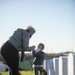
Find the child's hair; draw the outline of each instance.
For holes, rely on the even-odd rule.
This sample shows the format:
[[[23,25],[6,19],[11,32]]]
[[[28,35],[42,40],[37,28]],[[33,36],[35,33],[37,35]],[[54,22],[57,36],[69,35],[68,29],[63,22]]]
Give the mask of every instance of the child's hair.
[[[44,45],[43,43],[39,43],[38,46],[41,45],[42,46],[42,50],[43,50],[45,46]]]

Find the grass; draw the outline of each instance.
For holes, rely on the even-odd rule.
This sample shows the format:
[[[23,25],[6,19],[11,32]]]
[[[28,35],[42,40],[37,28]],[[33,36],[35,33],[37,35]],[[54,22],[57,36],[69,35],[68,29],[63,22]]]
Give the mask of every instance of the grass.
[[[21,75],[34,75],[33,71],[20,71]],[[9,75],[9,73],[7,72],[0,72],[0,75]]]

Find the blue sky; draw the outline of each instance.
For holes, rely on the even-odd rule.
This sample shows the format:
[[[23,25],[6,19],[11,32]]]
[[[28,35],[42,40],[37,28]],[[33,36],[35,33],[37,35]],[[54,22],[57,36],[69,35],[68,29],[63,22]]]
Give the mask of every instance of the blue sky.
[[[1,34],[0,39],[0,48],[2,44],[8,39],[9,39],[9,38],[17,28],[25,28],[29,25],[32,25],[36,30],[36,32],[30,40],[30,44],[28,45],[36,45],[36,46],[41,42],[45,44],[45,49],[44,51],[48,53],[60,52],[71,51],[75,51],[75,1],[73,0],[0,0],[0,36]]]

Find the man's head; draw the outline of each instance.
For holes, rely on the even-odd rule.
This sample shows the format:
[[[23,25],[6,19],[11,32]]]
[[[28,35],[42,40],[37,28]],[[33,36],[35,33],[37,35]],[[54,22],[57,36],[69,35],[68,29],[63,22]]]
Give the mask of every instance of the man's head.
[[[26,31],[30,34],[30,38],[36,31],[32,26],[28,26],[26,29]]]

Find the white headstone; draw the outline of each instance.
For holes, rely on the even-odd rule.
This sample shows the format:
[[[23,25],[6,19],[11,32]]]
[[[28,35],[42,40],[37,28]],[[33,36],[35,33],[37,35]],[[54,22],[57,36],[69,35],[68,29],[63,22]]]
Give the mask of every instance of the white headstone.
[[[43,68],[46,70],[46,60],[44,60]]]
[[[54,68],[55,75],[59,75],[59,58],[53,58]]]
[[[51,75],[55,75],[54,70],[54,65],[53,60],[52,58],[49,62],[50,66],[49,64],[50,69],[50,73]]]
[[[47,69],[46,67],[47,71],[47,74],[50,75],[55,75],[54,71],[54,67],[53,60],[51,59],[49,60],[47,60],[46,65]]]
[[[71,52],[68,56],[68,75],[75,75],[74,72],[75,74],[75,68],[74,70],[75,65],[74,61],[75,63],[75,55],[74,57],[72,53]]]
[[[50,72],[49,69],[50,71],[49,66],[49,60],[46,60],[46,67],[47,75],[50,75]]]
[[[74,75],[75,75],[75,54],[73,55],[74,57]]]
[[[65,56],[60,56],[59,59],[59,75],[68,75],[68,58]]]

